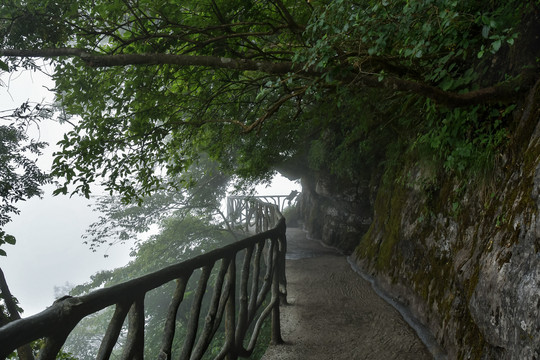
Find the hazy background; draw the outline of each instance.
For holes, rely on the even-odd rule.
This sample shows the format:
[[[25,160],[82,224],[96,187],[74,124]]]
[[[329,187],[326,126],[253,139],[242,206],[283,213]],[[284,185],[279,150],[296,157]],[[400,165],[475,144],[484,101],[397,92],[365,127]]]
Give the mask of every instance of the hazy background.
[[[108,248],[104,246],[94,253],[82,241],[81,236],[87,227],[98,218],[98,213],[93,212],[88,206],[92,202],[82,197],[51,196],[54,186],[45,186],[43,199],[35,198],[16,204],[22,214],[12,216],[12,222],[5,226],[5,231],[18,239],[16,245],[3,247],[9,256],[0,258],[0,265],[5,275],[12,294],[17,297],[24,311],[23,318],[41,311],[54,302],[54,286],[62,287],[67,283],[76,285],[88,281],[91,275],[100,270],[109,269],[125,265],[129,260],[129,243]],[[55,85],[48,77],[38,72],[26,71],[12,75],[3,73],[0,78],[4,86],[0,87],[0,110],[13,109],[21,105],[24,101],[39,102],[51,102],[54,96],[46,89],[52,89]],[[46,120],[37,127],[31,128],[29,134],[34,137],[49,143],[42,156],[36,159],[41,168],[48,170],[52,162],[52,154],[55,150],[55,145],[65,131],[69,130],[70,125],[62,125],[52,121]],[[261,187],[257,188],[258,194],[288,194],[293,190],[300,190],[300,185],[278,176],[269,188]]]

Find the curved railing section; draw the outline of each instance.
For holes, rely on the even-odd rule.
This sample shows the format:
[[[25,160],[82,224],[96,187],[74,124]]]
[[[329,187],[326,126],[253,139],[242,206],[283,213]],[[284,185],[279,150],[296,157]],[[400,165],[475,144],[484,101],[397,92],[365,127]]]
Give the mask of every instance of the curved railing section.
[[[241,230],[248,233],[258,233],[269,229],[275,227],[279,219],[283,217],[281,213],[287,204],[290,205],[296,198],[297,192],[293,192],[289,195],[253,196],[231,196],[227,197],[227,217],[229,222],[233,228]]]
[[[267,209],[257,208],[255,213],[268,214],[268,220],[255,219],[255,227],[272,228],[229,245],[150,274],[121,284],[98,290],[79,297],[69,297],[59,300],[41,313],[9,323],[0,329],[0,359],[4,358],[18,348],[35,340],[45,338],[45,343],[39,352],[39,359],[55,359],[70,333],[81,319],[113,305],[115,309],[99,348],[97,359],[109,359],[117,343],[124,324],[127,318],[127,336],[123,342],[121,359],[144,359],[145,315],[144,299],[147,292],[174,281],[176,285],[164,323],[160,352],[151,356],[162,360],[174,358],[185,359],[202,359],[219,328],[224,329],[224,337],[221,349],[215,359],[234,359],[251,355],[264,320],[271,316],[271,339],[273,343],[282,343],[279,319],[279,303],[285,296],[285,281],[284,266],[286,246],[285,221],[273,203]],[[188,281],[195,272],[200,273],[195,292],[189,296],[192,300],[187,325],[186,335],[179,341],[175,334],[177,326],[177,312],[184,298]],[[208,309],[204,314],[201,305],[205,296],[210,297]],[[210,280],[213,268],[218,271]],[[208,291],[210,281],[213,285]]]

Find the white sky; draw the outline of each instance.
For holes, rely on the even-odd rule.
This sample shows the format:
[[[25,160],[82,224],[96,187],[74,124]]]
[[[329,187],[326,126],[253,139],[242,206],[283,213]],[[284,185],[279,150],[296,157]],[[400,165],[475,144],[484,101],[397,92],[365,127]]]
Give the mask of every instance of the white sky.
[[[23,317],[42,311],[54,301],[54,286],[62,286],[67,283],[78,284],[88,281],[91,275],[100,270],[113,268],[127,264],[130,244],[100,249],[97,253],[93,253],[82,242],[81,236],[89,225],[99,216],[87,206],[92,202],[82,197],[52,196],[53,186],[46,186],[43,199],[33,198],[25,202],[20,202],[16,205],[21,211],[20,216],[12,215],[12,221],[5,228],[6,232],[15,236],[18,240],[15,246],[6,245],[2,248],[8,253],[8,257],[0,257],[0,265],[5,275],[13,295],[17,297],[24,311]],[[26,100],[34,102],[51,101],[53,95],[45,89],[54,87],[52,81],[42,74],[28,71],[16,76],[0,75],[0,79],[7,85],[0,87],[0,110],[17,108]],[[67,129],[69,125],[63,125],[50,121],[41,123],[39,132],[35,131],[34,135],[39,134],[40,139],[47,142],[51,145],[38,160],[38,164],[45,169],[49,169],[52,161],[53,146]],[[300,190],[300,185],[281,177],[277,177],[270,188],[261,187],[257,189],[260,195],[289,194],[291,190]]]

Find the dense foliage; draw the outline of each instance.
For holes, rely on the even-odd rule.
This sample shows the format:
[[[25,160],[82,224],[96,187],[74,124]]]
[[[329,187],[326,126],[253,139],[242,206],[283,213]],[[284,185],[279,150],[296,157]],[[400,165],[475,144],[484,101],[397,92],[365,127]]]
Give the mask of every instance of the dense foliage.
[[[0,7],[2,68],[7,69],[38,56],[54,60],[57,97],[77,126],[65,136],[54,164],[54,174],[66,178],[58,193],[73,191],[89,194],[91,182],[102,179],[108,191],[120,193],[124,200],[138,199],[165,187],[181,188],[186,184],[173,181],[205,152],[220,162],[222,170],[249,180],[264,178],[276,167],[299,174],[309,171],[329,171],[343,178],[353,178],[392,161],[391,154],[409,151],[428,154],[448,172],[462,172],[475,167],[474,158],[490,164],[490,155],[502,145],[512,124],[510,115],[513,104],[538,76],[537,53],[521,50],[538,48],[532,35],[539,1],[372,0],[302,1],[239,1],[217,0],[177,2],[164,0],[116,1],[26,1],[10,0]]]

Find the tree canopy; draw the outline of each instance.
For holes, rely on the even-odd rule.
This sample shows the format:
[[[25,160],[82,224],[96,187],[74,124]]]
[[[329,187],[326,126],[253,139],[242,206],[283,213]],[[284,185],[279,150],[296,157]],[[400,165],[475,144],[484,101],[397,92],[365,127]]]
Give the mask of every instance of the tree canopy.
[[[88,195],[91,183],[102,178],[107,191],[120,192],[125,200],[137,199],[166,186],[183,187],[177,177],[204,153],[220,161],[223,170],[247,179],[260,179],[277,167],[294,172],[307,167],[313,170],[326,166],[341,176],[354,176],[360,167],[370,166],[395,147],[396,139],[408,134],[410,144],[424,144],[439,154],[446,167],[460,170],[478,148],[493,151],[499,146],[509,125],[508,115],[515,101],[538,79],[537,1],[375,0],[297,1],[211,0],[178,2],[169,0],[38,0],[6,0],[0,8],[1,68],[6,71],[30,64],[34,58],[48,58],[55,65],[56,97],[77,126],[64,136],[54,162],[54,174],[66,178],[58,193],[73,191]]]

